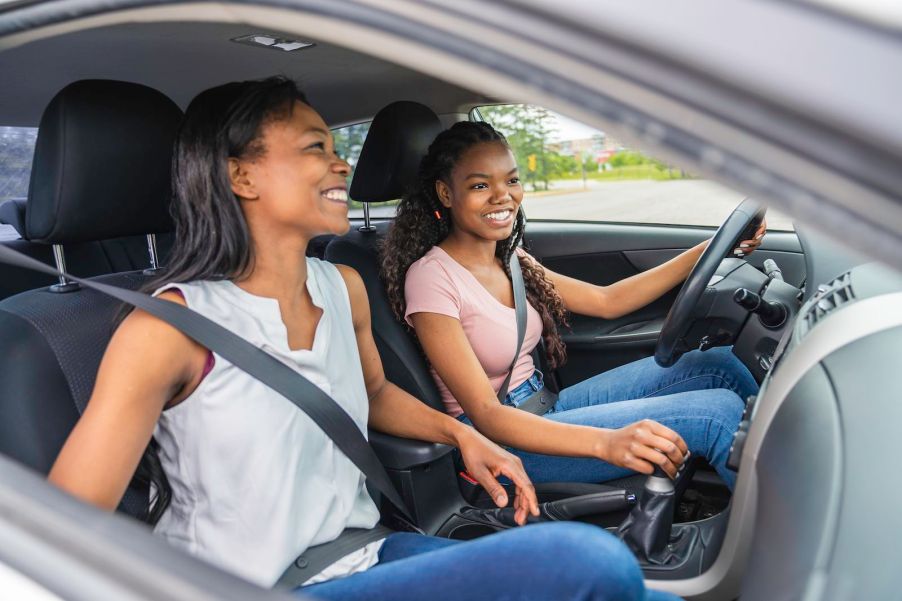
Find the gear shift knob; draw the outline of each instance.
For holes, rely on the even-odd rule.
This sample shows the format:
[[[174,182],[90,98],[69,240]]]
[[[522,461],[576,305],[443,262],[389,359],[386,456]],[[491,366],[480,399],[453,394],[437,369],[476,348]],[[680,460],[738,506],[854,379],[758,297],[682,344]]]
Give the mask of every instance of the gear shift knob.
[[[654,473],[648,477],[638,503],[618,529],[618,536],[633,550],[640,562],[661,564],[667,561],[665,550],[670,536],[674,513],[675,489],[673,480],[660,468],[656,467]]]

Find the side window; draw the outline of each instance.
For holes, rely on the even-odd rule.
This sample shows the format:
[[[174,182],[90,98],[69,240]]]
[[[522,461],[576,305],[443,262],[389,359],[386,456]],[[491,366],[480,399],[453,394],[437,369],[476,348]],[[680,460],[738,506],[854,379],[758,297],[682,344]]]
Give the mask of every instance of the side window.
[[[27,196],[29,180],[37,135],[37,128],[11,127],[0,127],[0,201],[10,198]]]
[[[365,122],[330,130],[333,136],[336,152],[341,157],[348,161],[352,168],[355,168],[358,159],[371,122]]]
[[[523,206],[530,220],[547,220],[714,226],[719,226],[745,195],[667,164],[628,146],[606,133],[538,106],[511,104],[478,107],[471,112],[470,119],[486,121],[506,136],[515,155],[526,192]],[[771,210],[768,214],[768,228],[774,230],[793,230],[791,220]]]
[[[37,135],[37,128],[11,127],[0,127],[0,203],[10,198],[19,198],[27,196],[32,163]],[[0,224],[0,240],[14,239],[20,236],[10,225]]]

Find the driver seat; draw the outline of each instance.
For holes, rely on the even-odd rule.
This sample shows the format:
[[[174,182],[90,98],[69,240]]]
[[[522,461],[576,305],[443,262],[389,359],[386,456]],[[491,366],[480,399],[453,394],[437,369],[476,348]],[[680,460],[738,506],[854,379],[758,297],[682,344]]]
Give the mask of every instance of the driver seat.
[[[371,224],[367,217],[365,225],[331,241],[325,251],[325,260],[354,267],[365,283],[371,312],[373,336],[382,360],[387,379],[434,409],[444,412],[445,408],[417,342],[406,326],[395,318],[380,276],[379,248],[392,222],[382,221]],[[358,202],[379,203],[400,199],[415,179],[420,162],[432,141],[443,129],[438,116],[428,107],[417,102],[399,101],[386,106],[374,117],[360,154],[350,188],[350,197]],[[537,484],[536,489],[540,502],[550,501],[621,488],[637,493],[644,484],[645,476],[626,478],[606,484],[556,482]],[[459,484],[470,502],[481,507],[493,507],[491,499],[481,490],[475,492],[462,475]],[[382,453],[394,442],[377,436],[376,452]]]

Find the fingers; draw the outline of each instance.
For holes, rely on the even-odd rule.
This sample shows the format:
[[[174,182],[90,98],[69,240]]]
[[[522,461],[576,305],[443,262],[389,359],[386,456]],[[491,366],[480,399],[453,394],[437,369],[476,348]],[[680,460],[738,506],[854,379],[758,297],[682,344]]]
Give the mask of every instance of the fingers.
[[[760,247],[763,238],[766,233],[767,226],[766,221],[762,221],[762,223],[756,231],[755,235],[752,239],[741,241],[738,247],[734,251],[734,255],[739,256],[744,256],[749,254]]]
[[[643,460],[648,463],[648,470],[642,473],[652,473],[654,464],[661,467],[665,473],[672,478],[676,477],[678,469],[678,465],[671,461],[669,457],[663,453],[651,447],[643,445],[638,445],[633,449],[631,449],[632,453],[636,459]]]
[[[490,472],[483,467],[478,469],[469,471],[470,475],[480,484],[499,507],[506,507],[508,503],[508,497],[504,488]]]
[[[528,512],[534,516],[539,516],[539,512],[537,496],[533,485],[526,473],[519,458],[511,456],[511,460],[501,467],[501,472],[513,482],[516,488],[515,501],[519,500],[522,504],[524,523]]]
[[[624,467],[648,474],[652,473],[655,465],[659,466],[672,478],[676,476],[679,467],[688,455],[688,448],[682,438],[675,432],[669,428],[651,420],[647,419],[627,427],[631,434],[624,460]]]
[[[657,436],[663,438],[677,446],[681,457],[685,457],[689,452],[688,446],[679,434],[673,430],[659,423],[652,420],[645,420],[650,431]]]

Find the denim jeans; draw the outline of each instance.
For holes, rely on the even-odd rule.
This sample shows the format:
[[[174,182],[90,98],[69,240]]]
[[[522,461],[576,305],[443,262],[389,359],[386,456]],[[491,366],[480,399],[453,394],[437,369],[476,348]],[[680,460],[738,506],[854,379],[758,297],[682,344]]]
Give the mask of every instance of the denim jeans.
[[[465,542],[408,533],[394,533],[387,538],[379,554],[379,563],[365,572],[297,589],[296,593],[316,599],[335,600],[401,601],[419,599],[432,601],[459,600],[539,600],[670,601],[678,598],[670,594],[645,589],[641,572],[634,557],[624,544],[611,534],[597,527],[579,523],[554,523],[524,526]]]
[[[659,367],[651,356],[619,367],[562,390],[554,408],[545,414],[546,418],[563,423],[594,426],[601,428],[618,428],[646,418],[656,421],[678,432],[684,439],[691,453],[706,458],[732,491],[737,474],[725,466],[734,433],[737,429],[746,397],[757,393],[758,385],[749,371],[728,348],[720,347],[703,352],[695,351],[686,354],[674,365],[668,368]],[[601,482],[630,475],[631,471],[594,459],[544,455],[509,449],[521,458],[528,474],[534,482]],[[544,384],[538,372],[507,394],[505,403],[516,407]]]

